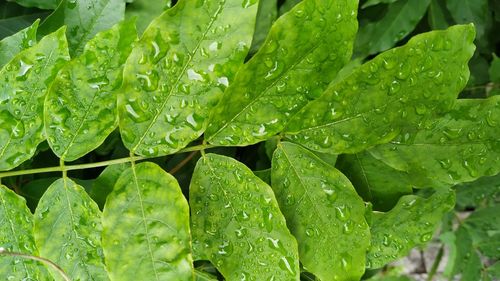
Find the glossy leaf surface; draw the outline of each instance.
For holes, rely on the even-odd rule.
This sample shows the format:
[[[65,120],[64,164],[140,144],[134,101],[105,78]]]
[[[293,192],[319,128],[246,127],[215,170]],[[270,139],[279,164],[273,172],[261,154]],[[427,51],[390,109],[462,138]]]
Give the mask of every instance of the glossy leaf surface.
[[[35,244],[33,233],[33,217],[26,205],[25,199],[19,196],[5,186],[0,185],[0,247],[10,252],[15,252],[32,255],[38,255],[38,250]],[[35,261],[19,257],[15,257],[5,256],[0,254],[0,276],[6,280],[50,280],[50,275],[41,264]]]
[[[299,265],[297,243],[287,228],[285,220],[279,208],[271,188],[261,180],[253,175],[252,171],[241,163],[231,158],[214,154],[208,154],[199,160],[195,169],[190,187],[191,222],[193,234],[193,249],[197,259],[208,260],[222,273],[226,280],[299,280]]]
[[[117,89],[121,86],[123,66],[132,48],[132,44],[137,38],[134,21],[129,21],[117,25],[109,30],[97,34],[95,38],[88,42],[81,56],[73,60],[64,66],[54,80],[48,92],[45,103],[44,117],[45,121],[45,130],[48,142],[55,154],[60,158],[67,161],[72,161],[79,158],[98,147],[105,139],[118,126],[118,120],[116,107]]]
[[[147,156],[170,154],[184,147],[203,133],[210,110],[217,103],[226,87],[233,82],[234,75],[241,65],[250,47],[257,9],[257,1],[226,0],[206,1],[197,1],[181,0],[172,8],[166,11],[152,22],[132,52],[125,67],[123,88],[119,100],[120,129],[124,143],[128,149],[137,154]]]
[[[368,24],[361,28],[356,43],[358,53],[362,50],[362,54],[365,55],[375,54],[379,52],[384,51],[394,46],[402,39],[412,32],[426,13],[431,0],[399,0],[394,4],[389,6],[388,11],[380,21]]]
[[[36,34],[38,27],[39,22],[37,19],[31,26],[24,29],[20,31],[15,34],[5,38],[0,41],[0,67],[2,67],[10,61],[14,57],[20,52],[36,44]]]
[[[376,210],[383,211],[390,210],[397,202],[401,196],[411,194],[413,186],[412,179],[409,173],[396,170],[383,162],[375,158],[369,152],[362,152],[357,154],[347,154],[342,156],[339,162],[339,169],[344,172],[356,188],[357,192],[367,201],[372,202]]]
[[[124,0],[61,0],[56,10],[41,24],[40,28],[41,34],[46,34],[62,26],[67,26],[67,35],[72,57],[81,53],[86,43],[99,32],[110,28],[124,18],[125,4]]]
[[[101,244],[101,214],[97,206],[87,194],[83,188],[68,178],[56,180],[42,196],[35,212],[35,240],[41,256],[50,260],[62,268],[67,275],[73,280],[109,280],[104,265],[104,259]],[[51,273],[55,280],[62,280],[61,276],[56,272]]]
[[[383,53],[355,70],[352,74],[340,82],[330,86],[321,97],[310,103],[291,119],[285,131],[288,138],[313,150],[337,154],[344,153],[355,153],[380,143],[386,143],[398,135],[400,130],[410,124],[415,124],[427,119],[429,115],[444,112],[450,109],[457,95],[464,87],[469,76],[467,63],[474,51],[474,29],[472,25],[453,26],[445,31],[434,31],[415,36],[405,45]]]
[[[190,241],[189,220],[189,207],[175,178],[165,172],[158,166],[152,163],[140,163],[123,172],[115,185],[112,193],[108,196],[103,213],[103,233],[102,242],[106,260],[106,264],[111,280],[193,280],[193,270]],[[127,258],[123,257],[137,257],[137,259]]]
[[[26,160],[31,158],[35,152],[37,145],[44,140],[43,131],[43,102],[45,98],[49,82],[53,79],[58,69],[69,59],[67,43],[64,34],[65,30],[61,29],[45,37],[36,45],[19,53],[6,65],[0,71],[1,82],[0,87],[0,170],[6,170],[14,168]]]
[[[226,145],[246,145],[265,140],[281,131],[287,120],[310,100],[318,97],[344,65],[351,57],[354,38],[357,30],[357,0],[338,1],[330,0],[305,0],[298,4],[288,13],[278,19],[272,27],[266,40],[258,52],[244,66],[238,73],[234,81],[227,89],[222,100],[215,109],[206,133],[206,138],[211,144]]]
[[[154,1],[146,0],[137,0],[127,6],[125,15],[127,19],[131,18],[136,17],[137,29],[140,35],[143,32],[153,19],[160,15],[166,9],[170,8],[171,4],[171,0],[158,0]]]
[[[500,172],[500,96],[496,96],[486,99],[461,99],[457,101],[454,108],[444,116],[428,122],[424,128],[412,127],[405,128],[398,137],[387,144],[377,146],[369,151],[376,158],[401,171],[407,171],[415,179],[431,180],[435,186],[450,186],[458,183],[472,181],[482,176],[491,176]]]
[[[367,263],[369,268],[378,268],[407,254],[415,246],[424,244],[431,239],[436,228],[444,214],[452,209],[455,203],[455,194],[451,191],[441,191],[434,194],[430,197],[426,199],[413,195],[409,195],[401,197],[396,206],[386,213],[374,213],[373,220],[371,226],[371,247],[367,254]]]
[[[287,221],[288,226],[298,241],[301,262],[306,269],[322,280],[359,280],[365,271],[365,254],[370,242],[370,236],[369,229],[364,217],[365,207],[363,200],[359,197],[348,179],[339,171],[322,160],[312,153],[297,145],[286,142],[278,145],[273,157],[272,170],[272,185],[278,201]]]

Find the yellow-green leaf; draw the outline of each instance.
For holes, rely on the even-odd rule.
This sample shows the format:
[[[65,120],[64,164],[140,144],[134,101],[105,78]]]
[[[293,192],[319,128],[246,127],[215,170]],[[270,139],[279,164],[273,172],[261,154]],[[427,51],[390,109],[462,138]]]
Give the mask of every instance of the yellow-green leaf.
[[[190,187],[190,199],[193,242],[193,249],[197,259],[210,260],[227,281],[240,280],[293,280],[298,281],[300,272],[297,243],[286,227],[286,223],[271,188],[256,176],[243,164],[231,158],[214,154],[207,154],[198,161],[192,179]]]
[[[309,151],[297,145],[285,142],[280,144],[273,154],[272,171],[272,186],[285,217],[289,228],[298,241],[300,258],[301,262],[306,269],[324,281],[333,280],[359,280],[365,271],[365,255],[370,242],[370,236],[369,229],[364,217],[365,207],[363,200],[359,197],[349,180],[339,171],[325,162]]]
[[[152,163],[141,163],[131,167],[123,172],[106,200],[103,213],[103,233],[102,242],[106,260],[106,264],[111,280],[125,281],[130,280],[180,280],[194,280],[190,240],[189,221],[189,207],[175,178],[164,171],[158,166]]]

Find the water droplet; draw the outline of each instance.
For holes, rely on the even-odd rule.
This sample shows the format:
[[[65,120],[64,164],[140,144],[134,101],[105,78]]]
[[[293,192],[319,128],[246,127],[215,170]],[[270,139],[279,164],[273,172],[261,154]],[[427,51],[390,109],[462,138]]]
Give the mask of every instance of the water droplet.
[[[422,235],[421,234],[420,241],[423,243],[428,242],[432,237],[432,233],[430,232],[426,233]]]
[[[204,80],[201,74],[200,74],[196,72],[192,69],[188,69],[187,72],[188,78],[189,80],[198,81],[204,81]]]

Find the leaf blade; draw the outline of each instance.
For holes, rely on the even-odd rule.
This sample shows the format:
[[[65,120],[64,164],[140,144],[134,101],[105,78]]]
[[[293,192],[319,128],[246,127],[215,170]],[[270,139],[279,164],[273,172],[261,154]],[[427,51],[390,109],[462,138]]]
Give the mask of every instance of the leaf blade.
[[[5,38],[0,41],[0,68],[6,64],[16,55],[23,50],[33,46],[36,42],[36,33],[38,28],[39,20],[36,20],[32,25],[22,30],[11,36]]]
[[[193,249],[198,258],[210,260],[227,280],[238,280],[242,278],[260,280],[268,280],[274,276],[275,280],[299,280],[299,269],[297,247],[296,241],[286,228],[285,221],[281,213],[271,188],[254,175],[247,167],[231,158],[214,154],[208,154],[198,161],[190,187],[190,201],[192,212]],[[230,257],[240,257],[250,255],[254,258],[239,259]]]
[[[359,197],[348,179],[337,170],[310,152],[297,145],[284,142],[279,145],[273,156],[272,181],[273,187],[290,229],[298,241],[301,261],[307,271],[313,273],[321,280],[353,280],[360,279],[365,269],[365,254],[370,242],[369,227],[364,218],[365,208],[363,200]]]
[[[132,166],[122,173],[113,190],[106,200],[103,213],[103,248],[106,259],[106,264],[111,280],[173,280],[193,280],[193,269],[190,246],[189,223],[189,212],[187,203],[175,178],[165,172],[158,166],[152,163],[145,162]],[[131,257],[138,255],[142,258],[138,260],[130,259],[124,260],[123,257]]]

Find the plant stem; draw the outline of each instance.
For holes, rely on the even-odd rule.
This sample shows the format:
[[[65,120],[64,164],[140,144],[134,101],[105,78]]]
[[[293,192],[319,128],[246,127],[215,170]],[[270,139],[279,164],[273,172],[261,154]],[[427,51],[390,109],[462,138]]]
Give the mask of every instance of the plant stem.
[[[428,274],[427,281],[431,281],[436,273],[439,265],[442,259],[444,251],[444,249],[443,245],[441,245],[435,259],[430,271]]]
[[[157,158],[155,157],[132,156],[123,158],[99,162],[82,164],[72,165],[63,165],[52,167],[41,168],[15,171],[11,171],[0,173],[0,180],[1,178],[24,175],[53,172],[64,172],[74,170],[78,170],[109,166],[112,165],[131,162],[134,161],[139,161],[153,158]],[[207,144],[203,144],[185,148],[175,153],[192,152],[215,147],[217,146]]]
[[[172,175],[176,173],[177,172],[189,162],[198,152],[199,151],[193,151],[184,159],[180,162],[173,168],[168,172]]]
[[[21,253],[15,252],[11,252],[7,251],[3,248],[0,248],[0,255],[4,255],[18,257],[38,261],[53,268],[54,270],[58,272],[65,281],[71,281],[71,280],[66,274],[63,270],[63,269],[53,262],[45,258],[40,257]]]

